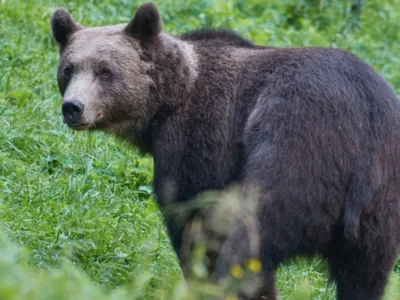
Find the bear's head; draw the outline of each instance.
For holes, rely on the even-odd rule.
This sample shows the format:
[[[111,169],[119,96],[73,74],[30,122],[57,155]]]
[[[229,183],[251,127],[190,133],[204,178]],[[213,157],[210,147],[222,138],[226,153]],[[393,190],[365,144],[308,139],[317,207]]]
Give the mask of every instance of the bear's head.
[[[139,7],[134,16],[128,24],[99,27],[85,28],[76,22],[66,10],[62,8],[56,9],[51,20],[51,25],[54,38],[59,46],[60,59],[57,78],[60,92],[63,97],[62,112],[66,124],[71,128],[77,130],[100,130],[112,133],[131,140],[139,139],[159,111],[168,109],[166,105],[173,105],[173,100],[166,103],[163,99],[175,97],[168,94],[168,85],[170,91],[177,90],[177,87],[170,87],[181,77],[184,81],[190,71],[190,64],[183,63],[188,55],[189,48],[183,49],[184,45],[177,39],[162,33],[162,24],[160,14],[154,5],[149,2]]]

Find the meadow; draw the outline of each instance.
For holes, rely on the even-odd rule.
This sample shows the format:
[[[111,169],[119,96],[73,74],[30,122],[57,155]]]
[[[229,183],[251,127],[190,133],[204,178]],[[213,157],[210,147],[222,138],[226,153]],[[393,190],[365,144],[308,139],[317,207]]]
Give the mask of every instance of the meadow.
[[[78,22],[88,27],[128,22],[135,10],[144,1],[122,0],[71,0],[0,0],[0,299],[185,299],[204,289],[195,286],[187,292],[182,282],[181,272],[165,231],[163,222],[152,192],[152,158],[140,155],[136,149],[105,134],[74,132],[63,124],[61,114],[61,99],[55,82],[58,59],[57,47],[51,36],[49,21],[54,8],[60,6],[67,8]],[[400,93],[400,0],[366,0],[359,14],[352,1],[281,0],[154,0],[163,17],[165,31],[175,35],[202,26],[222,26],[236,31],[259,44],[283,47],[294,46],[323,46],[336,47],[351,51],[372,65]],[[335,288],[328,283],[326,264],[320,258],[308,259],[297,259],[278,270],[278,285],[283,299],[335,299]],[[400,259],[391,278],[385,299],[400,300]]]

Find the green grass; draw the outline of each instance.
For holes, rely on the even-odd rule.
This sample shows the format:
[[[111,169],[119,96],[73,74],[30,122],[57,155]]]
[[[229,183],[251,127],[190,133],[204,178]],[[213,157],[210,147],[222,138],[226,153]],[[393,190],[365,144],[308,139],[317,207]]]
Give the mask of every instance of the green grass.
[[[57,49],[50,32],[49,19],[55,6],[64,6],[71,11],[76,20],[88,26],[127,22],[141,2],[132,0],[82,1],[65,1],[1,0],[0,6],[0,143],[0,299],[171,299],[175,294],[179,300],[185,292],[181,282],[181,273],[165,232],[160,214],[151,192],[152,162],[150,157],[142,157],[130,146],[103,134],[75,133],[62,124],[60,112],[60,97],[56,88]],[[217,0],[165,0],[155,1],[163,16],[166,32],[177,33],[203,25],[223,26],[234,29],[258,43],[279,46],[317,45],[338,47],[352,51],[372,65],[400,92],[400,1],[367,1],[361,19],[360,28],[346,26],[351,17],[343,14],[345,1],[324,7],[321,11],[310,4],[304,8],[295,5],[296,1],[260,0],[221,1]],[[325,262],[317,258],[310,260],[299,259],[279,269],[278,284],[284,299],[334,299],[334,288],[327,285]],[[400,275],[393,273],[387,299],[400,299]],[[400,262],[396,270],[400,274]]]

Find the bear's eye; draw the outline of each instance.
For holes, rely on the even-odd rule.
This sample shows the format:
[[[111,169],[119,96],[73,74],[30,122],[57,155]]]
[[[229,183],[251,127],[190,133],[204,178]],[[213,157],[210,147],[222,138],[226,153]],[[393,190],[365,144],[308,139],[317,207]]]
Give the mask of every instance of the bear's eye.
[[[69,77],[67,78],[71,77],[71,76],[73,72],[73,68],[71,66],[67,66],[63,68],[63,72],[64,76]]]
[[[106,78],[110,76],[111,75],[111,71],[109,69],[103,68],[105,69],[101,69],[100,74],[100,75],[102,78]]]

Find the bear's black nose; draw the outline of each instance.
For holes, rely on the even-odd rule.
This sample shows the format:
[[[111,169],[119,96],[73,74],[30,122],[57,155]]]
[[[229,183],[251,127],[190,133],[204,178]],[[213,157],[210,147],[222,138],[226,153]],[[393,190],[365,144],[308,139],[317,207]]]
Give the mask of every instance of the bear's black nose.
[[[84,105],[80,102],[74,99],[68,99],[70,100],[65,100],[62,106],[62,112],[65,122],[70,125],[79,125],[82,116],[83,110]]]

